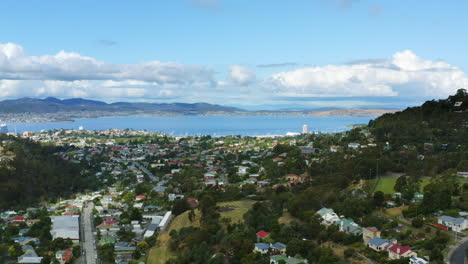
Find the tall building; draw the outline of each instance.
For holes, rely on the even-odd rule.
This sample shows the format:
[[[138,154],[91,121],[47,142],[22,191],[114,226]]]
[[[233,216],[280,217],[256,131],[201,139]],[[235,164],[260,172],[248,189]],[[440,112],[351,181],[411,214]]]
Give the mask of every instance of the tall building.
[[[304,124],[302,128],[302,133],[304,134],[308,133],[308,125]]]

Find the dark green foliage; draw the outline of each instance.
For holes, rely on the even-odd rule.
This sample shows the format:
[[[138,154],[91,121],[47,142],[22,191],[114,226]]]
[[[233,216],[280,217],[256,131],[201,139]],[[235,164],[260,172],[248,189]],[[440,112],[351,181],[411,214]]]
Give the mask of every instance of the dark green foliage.
[[[419,107],[406,108],[406,110],[392,114],[386,114],[370,122],[369,126],[379,142],[389,142],[393,145],[400,146],[404,144],[412,144],[429,142],[442,144],[447,143],[456,145],[466,143],[467,127],[463,124],[467,121],[468,93],[463,89],[459,89],[456,95],[452,96],[445,100],[433,101],[428,101]],[[461,101],[463,103],[461,107],[455,107],[455,103]]]
[[[42,201],[47,201],[54,198],[67,196],[73,193],[96,187],[96,181],[94,176],[81,173],[82,169],[79,164],[75,164],[61,159],[54,155],[54,148],[50,147],[44,147],[36,143],[30,141],[19,139],[14,139],[14,142],[7,145],[6,149],[14,153],[15,157],[12,161],[5,163],[0,167],[0,209],[10,208],[16,206],[27,206]]]
[[[173,214],[177,216],[190,209],[190,206],[186,199],[179,199],[175,200],[172,210]]]

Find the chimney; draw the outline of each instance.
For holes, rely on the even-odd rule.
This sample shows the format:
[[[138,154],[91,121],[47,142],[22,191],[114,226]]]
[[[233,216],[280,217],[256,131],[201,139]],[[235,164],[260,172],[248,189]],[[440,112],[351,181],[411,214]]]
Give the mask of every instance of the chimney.
[[[397,247],[397,253],[400,254],[400,247]]]

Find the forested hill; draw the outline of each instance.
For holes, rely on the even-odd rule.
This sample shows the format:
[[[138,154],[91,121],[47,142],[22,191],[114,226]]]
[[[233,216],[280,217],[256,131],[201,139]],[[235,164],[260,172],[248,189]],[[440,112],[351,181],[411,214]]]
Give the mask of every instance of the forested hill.
[[[468,92],[464,89],[459,89],[455,95],[451,96],[444,100],[434,100],[425,102],[422,106],[408,108],[403,111],[390,114],[385,114],[370,122],[369,126],[376,139],[381,142],[389,142],[393,145],[397,145],[421,143],[432,143],[436,145],[448,144],[455,148],[459,144],[466,143],[468,132]]]
[[[0,164],[0,209],[14,208],[18,206],[30,206],[36,204],[41,201],[47,201],[59,197],[63,197],[73,193],[90,187],[95,183],[94,176],[81,175],[82,170],[80,164],[75,164],[60,159],[53,154],[54,150],[52,147],[45,147],[31,141],[15,138],[9,138],[4,134],[0,136],[3,147],[2,151],[14,157],[12,160],[4,161]]]

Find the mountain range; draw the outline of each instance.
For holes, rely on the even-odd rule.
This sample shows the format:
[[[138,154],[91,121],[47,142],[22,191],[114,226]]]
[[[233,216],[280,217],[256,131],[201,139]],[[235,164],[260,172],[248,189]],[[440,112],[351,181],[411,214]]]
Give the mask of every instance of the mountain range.
[[[383,114],[398,111],[390,109],[364,109],[358,108],[352,109],[328,107],[324,107],[315,109],[297,109],[263,110],[251,111],[235,107],[204,103],[158,103],[136,102],[122,102],[108,103],[99,101],[80,98],[66,99],[60,99],[52,97],[48,97],[43,99],[31,98],[23,98],[0,101],[0,115],[4,116],[9,115],[21,114],[44,115],[54,115],[61,114],[75,118],[82,116],[93,114],[93,116],[126,115],[302,115],[325,116],[378,116]]]

